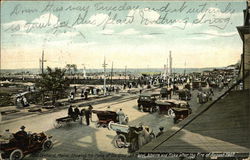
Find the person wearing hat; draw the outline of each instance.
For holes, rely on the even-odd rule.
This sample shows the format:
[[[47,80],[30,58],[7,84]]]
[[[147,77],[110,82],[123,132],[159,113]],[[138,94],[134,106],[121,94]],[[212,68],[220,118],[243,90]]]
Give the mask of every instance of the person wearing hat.
[[[120,108],[116,113],[118,116],[119,124],[123,124],[125,121],[125,115],[123,111],[122,112],[122,108]]]
[[[72,117],[74,113],[73,108],[73,106],[71,104],[68,109],[68,116],[71,117]]]
[[[25,130],[25,126],[21,126],[20,129],[20,131],[16,132],[14,135],[15,139],[18,141],[18,145],[20,145],[20,147],[26,147],[28,143],[28,135],[26,131]]]
[[[16,135],[21,138],[21,137],[26,138],[28,135],[26,131],[25,130],[25,126],[21,126],[20,129],[21,130],[17,132]]]
[[[158,133],[156,137],[158,137],[164,133],[164,131],[163,133],[164,127],[159,127],[160,132]]]

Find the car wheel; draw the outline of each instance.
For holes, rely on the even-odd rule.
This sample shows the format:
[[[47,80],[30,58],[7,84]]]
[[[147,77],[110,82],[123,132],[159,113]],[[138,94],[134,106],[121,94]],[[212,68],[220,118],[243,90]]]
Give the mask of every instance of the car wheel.
[[[23,158],[23,154],[22,150],[18,149],[17,149],[13,151],[12,151],[10,155],[10,160],[21,160]]]
[[[43,151],[47,151],[51,149],[53,145],[53,142],[52,141],[48,139],[48,140],[45,141],[42,146],[43,150]]]
[[[117,137],[115,139],[115,146],[119,148],[121,148],[125,146],[126,144],[126,137],[122,134],[121,134],[117,135]]]

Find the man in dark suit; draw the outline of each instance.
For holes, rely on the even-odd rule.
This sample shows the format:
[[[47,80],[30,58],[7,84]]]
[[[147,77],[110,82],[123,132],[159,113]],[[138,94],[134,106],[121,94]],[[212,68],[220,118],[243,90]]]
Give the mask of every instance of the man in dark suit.
[[[25,126],[21,126],[20,130],[21,128],[21,130],[15,133],[14,136],[15,138],[18,142],[19,147],[24,148],[28,146],[28,135],[26,131],[25,130]]]
[[[90,109],[89,109],[85,110],[85,112],[86,124],[89,125],[90,123],[89,119],[90,119],[91,112]]]
[[[73,115],[73,109],[71,104],[70,107],[68,109],[68,116],[72,117]]]

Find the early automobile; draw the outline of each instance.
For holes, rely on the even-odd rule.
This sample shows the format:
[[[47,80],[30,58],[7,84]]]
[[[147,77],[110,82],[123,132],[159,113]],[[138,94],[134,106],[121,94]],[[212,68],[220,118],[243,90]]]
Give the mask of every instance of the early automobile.
[[[14,138],[13,138],[9,140],[0,140],[0,159],[20,160],[27,155],[41,150],[46,151],[52,148],[53,144],[52,139],[51,141],[52,136],[47,136],[45,133],[41,132],[42,133],[38,133],[28,134],[27,137],[19,137],[19,135],[14,134]]]
[[[144,112],[149,111],[151,113],[156,112],[157,110],[155,101],[159,99],[160,98],[160,94],[158,93],[147,93],[145,94],[141,94],[138,99],[137,101],[138,103],[138,110],[143,110]]]
[[[179,99],[182,100],[191,100],[191,94],[190,90],[186,89],[180,89],[182,90],[178,90]]]
[[[171,99],[167,100],[157,100],[156,103],[157,109],[158,107],[159,114],[164,114],[168,113],[168,110],[174,107],[177,108],[190,108],[189,103],[185,101],[181,100]]]
[[[173,117],[173,120],[174,124],[178,123],[189,116],[192,112],[191,108],[180,108],[174,107],[168,110],[168,115],[171,117]]]
[[[119,121],[119,119],[117,113],[113,111],[103,111],[93,110],[92,112],[96,114],[98,118],[98,121],[96,123],[96,127],[107,127],[110,122],[118,123]],[[128,117],[126,114],[122,122],[122,124],[127,124],[128,122]]]
[[[114,146],[118,148],[122,148],[127,147],[129,148],[129,152],[133,152],[139,149],[138,146],[138,135],[136,132],[138,129],[138,127],[134,126],[123,125],[110,122],[108,126],[108,129],[116,131],[117,135],[114,138]],[[150,141],[155,138],[155,134],[154,134],[152,129],[150,127],[146,126],[144,126],[147,131],[148,131],[149,135],[149,141]]]

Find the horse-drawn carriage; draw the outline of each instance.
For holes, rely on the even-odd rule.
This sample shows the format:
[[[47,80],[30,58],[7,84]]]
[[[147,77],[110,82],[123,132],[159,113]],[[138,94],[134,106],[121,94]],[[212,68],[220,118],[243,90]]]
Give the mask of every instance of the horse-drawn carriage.
[[[189,104],[188,103],[188,102],[180,100],[171,99],[169,100],[160,100],[156,101],[156,104],[158,108],[160,114],[165,114],[163,113],[167,114],[165,113],[169,114],[169,109],[174,108],[174,107],[177,108],[190,108]]]
[[[114,141],[114,146],[118,148],[128,147],[129,148],[129,152],[133,152],[139,149],[138,142],[138,136],[137,132],[139,128],[139,127],[134,126],[130,126],[119,124],[115,124],[117,123],[110,122],[108,126],[108,129],[116,131],[117,135],[114,138],[113,143]],[[147,131],[149,133],[148,142],[155,138],[155,134],[154,134],[152,129],[151,128],[147,126],[143,126]]]
[[[190,90],[186,89],[180,89],[182,90],[178,90],[179,99],[182,100],[191,100],[191,94]]]
[[[52,148],[53,144],[51,138],[53,137],[51,136],[47,136],[45,133],[41,132],[42,133],[38,133],[28,134],[27,137],[18,137],[18,135],[14,134],[12,135],[14,136],[12,139],[8,140],[0,139],[0,159],[20,160],[25,156],[27,155],[41,150],[46,151]]]
[[[93,110],[92,112],[96,114],[98,118],[98,120],[96,124],[96,127],[108,127],[108,124],[111,122],[117,123],[119,122],[119,118],[117,113],[113,111],[101,111]],[[122,123],[122,124],[126,124],[128,123],[128,119],[127,115],[125,115],[123,120]]]
[[[138,103],[138,110],[143,110],[144,112],[149,111],[151,113],[156,112],[157,110],[155,102],[157,100],[160,98],[160,94],[158,93],[146,93],[148,94],[144,94],[140,95],[137,101]]]
[[[76,121],[80,119],[79,118],[78,116],[67,116],[65,117],[57,118],[55,121],[54,126],[55,128],[59,128],[63,126],[71,124],[71,123]]]

